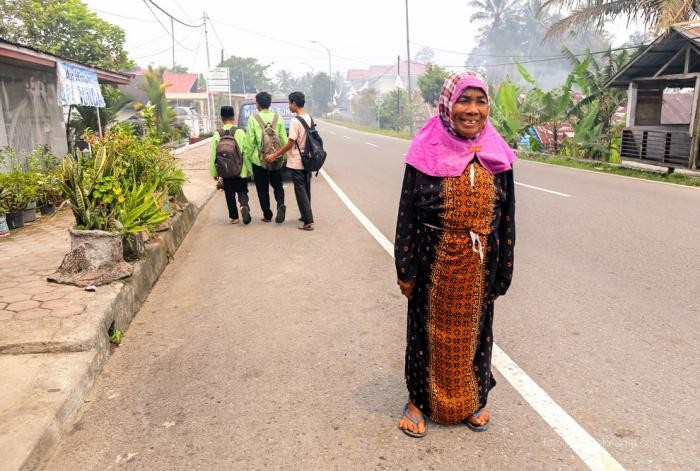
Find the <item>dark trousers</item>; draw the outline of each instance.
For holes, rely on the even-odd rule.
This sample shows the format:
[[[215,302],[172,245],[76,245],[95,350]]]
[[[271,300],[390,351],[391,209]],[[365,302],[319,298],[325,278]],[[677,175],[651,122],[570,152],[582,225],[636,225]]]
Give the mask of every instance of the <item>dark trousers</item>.
[[[238,201],[241,207],[249,207],[249,201],[247,183],[247,179],[236,177],[232,178],[223,178],[223,186],[230,219],[238,219],[239,215],[236,203],[236,194],[238,197]]]
[[[311,206],[311,172],[305,170],[289,169],[292,177],[297,204],[299,208],[303,222],[307,224],[313,223],[313,216]]]
[[[284,205],[284,192],[281,172],[278,170],[271,171],[253,164],[253,171],[256,188],[261,208],[265,219],[272,219],[273,214],[270,207],[269,186],[272,186],[277,207]]]

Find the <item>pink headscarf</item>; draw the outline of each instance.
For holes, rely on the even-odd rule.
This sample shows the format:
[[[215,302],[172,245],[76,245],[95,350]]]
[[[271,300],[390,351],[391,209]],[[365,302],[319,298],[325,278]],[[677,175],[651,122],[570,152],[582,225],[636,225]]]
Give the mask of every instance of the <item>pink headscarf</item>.
[[[406,163],[428,175],[438,177],[456,177],[462,175],[468,164],[475,158],[493,175],[509,170],[516,159],[516,155],[488,120],[483,129],[475,138],[467,139],[456,134],[450,115],[454,104],[467,87],[472,87],[482,89],[488,98],[488,87],[482,77],[477,73],[469,71],[451,74],[444,83],[439,100],[439,114],[428,121],[414,138],[407,154]]]

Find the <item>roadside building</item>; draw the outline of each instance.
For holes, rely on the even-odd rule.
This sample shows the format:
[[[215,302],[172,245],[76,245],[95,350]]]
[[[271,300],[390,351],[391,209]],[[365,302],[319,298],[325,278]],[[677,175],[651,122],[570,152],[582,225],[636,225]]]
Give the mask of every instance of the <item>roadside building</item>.
[[[132,79],[130,74],[98,68],[72,61],[25,46],[9,42],[0,37],[0,148],[10,147],[17,152],[30,152],[39,146],[46,145],[57,157],[67,153],[67,142],[64,107],[59,103],[62,96],[58,80],[58,72],[63,63],[63,70],[79,67],[85,68],[95,73],[100,84],[125,85]]]
[[[668,34],[660,37],[638,54],[609,81],[608,87],[628,87],[628,102],[625,127],[622,136],[621,159],[672,168],[697,169],[700,144],[700,59],[700,24],[674,27]]]

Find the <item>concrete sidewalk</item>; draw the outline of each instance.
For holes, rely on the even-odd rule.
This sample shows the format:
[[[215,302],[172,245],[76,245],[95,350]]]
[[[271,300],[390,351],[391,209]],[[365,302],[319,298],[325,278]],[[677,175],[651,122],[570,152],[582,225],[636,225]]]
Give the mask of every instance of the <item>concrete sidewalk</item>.
[[[124,331],[193,224],[199,212],[216,191],[209,173],[209,146],[206,142],[178,152],[181,166],[189,178],[183,189],[189,201],[173,220],[171,230],[160,233],[148,244],[146,257],[135,265],[133,275],[128,279],[98,287],[97,292],[87,292],[77,287],[50,283],[45,278],[55,271],[68,251],[70,243],[67,229],[74,223],[70,210],[65,209],[53,217],[45,217],[0,241],[0,449],[3,459],[0,463],[0,470],[39,469],[52,451],[64,430],[69,426],[109,355],[111,349],[107,332],[112,325]]]

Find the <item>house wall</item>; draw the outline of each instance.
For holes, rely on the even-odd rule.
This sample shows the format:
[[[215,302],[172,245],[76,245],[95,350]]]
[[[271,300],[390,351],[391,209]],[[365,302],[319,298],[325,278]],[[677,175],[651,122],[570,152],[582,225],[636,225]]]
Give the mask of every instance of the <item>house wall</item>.
[[[62,109],[59,105],[56,92],[57,79],[55,70],[48,70],[24,66],[15,62],[0,61],[0,147],[10,146],[17,152],[30,152],[42,145],[48,145],[52,152],[59,158],[67,153],[65,126]]]
[[[636,113],[634,123],[638,126],[647,126],[660,125],[663,100],[663,89],[638,89],[637,92]]]

